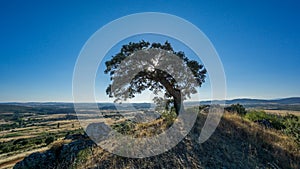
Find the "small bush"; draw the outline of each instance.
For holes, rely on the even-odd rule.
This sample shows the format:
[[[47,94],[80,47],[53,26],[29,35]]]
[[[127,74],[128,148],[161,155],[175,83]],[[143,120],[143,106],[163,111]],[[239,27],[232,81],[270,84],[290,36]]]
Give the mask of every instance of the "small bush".
[[[290,115],[292,114],[288,115],[284,117],[284,121],[283,123],[285,127],[285,129],[283,129],[283,131],[284,133],[293,137],[294,137],[297,143],[300,144],[300,118],[294,115]]]
[[[280,116],[269,114],[268,114],[263,111],[252,110],[252,111],[246,113],[245,118],[255,122],[266,121],[268,121],[269,122],[271,126],[268,127],[270,127],[278,130],[286,128],[284,127],[286,126],[282,123],[284,122],[282,117]]]
[[[2,153],[6,153],[11,152],[13,147],[8,145],[5,145],[1,148],[2,152]]]
[[[91,154],[91,150],[89,148],[85,148],[87,149],[80,150],[77,155],[77,161],[82,163],[87,160],[88,160],[88,159]]]
[[[249,111],[245,116],[245,118],[250,119],[248,120],[254,121],[266,119],[268,118],[267,113],[266,113],[263,111],[251,110],[253,111]]]
[[[124,121],[120,123],[114,124],[112,127],[113,129],[122,134],[129,134],[133,132],[133,128],[134,129],[136,124],[133,122],[129,120],[125,120],[127,121]]]
[[[55,141],[55,137],[54,136],[50,136],[45,139],[45,143],[48,145],[53,142]]]
[[[225,110],[227,110],[229,112],[236,113],[240,115],[245,115],[247,113],[246,110],[242,105],[238,104],[233,104],[230,106],[225,108]]]
[[[38,145],[43,143],[43,140],[40,138],[38,138],[34,140],[34,144]]]
[[[161,114],[161,116],[167,123],[168,128],[170,126],[174,123],[174,121],[177,117],[176,112],[174,111],[163,111]]]
[[[19,139],[18,139],[13,142],[13,145],[19,144],[24,146],[24,145],[28,144],[28,140],[23,138]]]

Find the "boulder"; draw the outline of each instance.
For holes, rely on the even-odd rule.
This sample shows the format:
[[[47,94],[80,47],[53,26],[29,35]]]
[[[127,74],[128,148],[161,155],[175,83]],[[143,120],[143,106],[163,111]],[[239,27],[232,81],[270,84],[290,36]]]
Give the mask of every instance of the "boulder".
[[[32,154],[25,158],[14,166],[14,169],[22,169],[26,168],[39,169],[43,169],[64,168],[68,168],[71,166],[75,165],[76,161],[78,158],[78,153],[83,150],[92,149],[94,145],[95,145],[93,141],[88,139],[82,139],[87,137],[83,135],[81,136],[76,135],[72,137],[68,136],[70,138],[80,138],[76,140],[74,140],[68,144],[63,144],[59,146],[60,147],[55,146],[46,151],[42,153],[38,152]]]

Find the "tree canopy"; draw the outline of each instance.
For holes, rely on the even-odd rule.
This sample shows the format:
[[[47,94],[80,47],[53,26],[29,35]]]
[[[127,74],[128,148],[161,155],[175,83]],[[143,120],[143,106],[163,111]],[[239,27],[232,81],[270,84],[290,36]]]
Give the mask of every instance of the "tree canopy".
[[[160,103],[165,99],[166,109],[173,107],[177,114],[177,116],[183,106],[183,101],[191,97],[191,94],[197,93],[196,88],[201,86],[205,81],[206,74],[207,72],[203,65],[196,61],[188,59],[183,51],[174,51],[170,43],[167,40],[164,44],[156,43],[149,44],[151,43],[145,41],[141,41],[137,43],[130,42],[129,44],[123,45],[120,51],[109,60],[105,62],[106,68],[105,73],[110,75],[111,82],[105,91],[109,97],[114,97],[115,101],[119,101],[134,98],[136,94],[138,94],[147,89],[151,91],[156,95],[160,92],[164,93],[164,98],[158,97],[154,97],[154,102]]]

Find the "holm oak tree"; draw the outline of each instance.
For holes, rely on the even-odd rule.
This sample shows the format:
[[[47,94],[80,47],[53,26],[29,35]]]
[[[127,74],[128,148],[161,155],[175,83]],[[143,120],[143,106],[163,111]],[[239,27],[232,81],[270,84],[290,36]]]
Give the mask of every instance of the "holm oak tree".
[[[181,51],[175,52],[170,44],[167,40],[164,44],[156,43],[149,44],[151,43],[145,41],[141,41],[137,43],[130,42],[129,44],[123,45],[120,51],[109,60],[105,62],[106,68],[105,73],[110,75],[111,84],[107,87],[106,92],[109,97],[114,97],[116,102],[117,101],[133,98],[138,94],[147,89],[151,91],[156,95],[160,92],[164,93],[164,98],[167,109],[174,107],[177,116],[183,107],[183,100],[191,97],[191,94],[197,93],[196,88],[201,86],[205,81],[207,71],[202,64],[185,56],[185,53]],[[158,103],[164,99],[155,96],[154,101]]]

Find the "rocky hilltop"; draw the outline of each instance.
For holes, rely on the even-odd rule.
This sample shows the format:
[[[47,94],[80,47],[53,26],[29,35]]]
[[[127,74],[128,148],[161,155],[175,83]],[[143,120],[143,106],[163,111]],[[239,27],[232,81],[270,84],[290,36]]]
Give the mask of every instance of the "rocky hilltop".
[[[199,144],[197,140],[206,117],[205,113],[199,113],[196,123],[191,131],[177,146],[162,154],[153,157],[137,159],[121,157],[110,153],[97,146],[85,135],[78,135],[68,136],[67,140],[73,140],[69,143],[62,142],[59,144],[55,145],[49,150],[43,153],[34,153],[24,159],[15,165],[13,169],[30,168],[40,168],[44,169],[57,168],[213,168],[221,168],[225,169],[234,168],[272,168],[276,169],[281,168],[300,168],[300,151],[291,147],[280,147],[279,145],[285,139],[260,126],[243,120],[235,115],[224,115],[218,127],[210,139],[203,144]],[[294,150],[289,150],[291,148]]]

